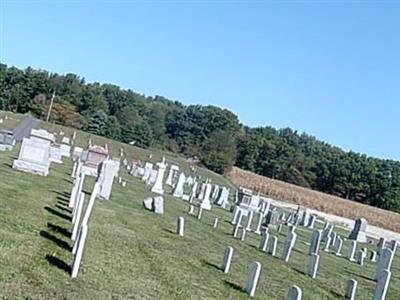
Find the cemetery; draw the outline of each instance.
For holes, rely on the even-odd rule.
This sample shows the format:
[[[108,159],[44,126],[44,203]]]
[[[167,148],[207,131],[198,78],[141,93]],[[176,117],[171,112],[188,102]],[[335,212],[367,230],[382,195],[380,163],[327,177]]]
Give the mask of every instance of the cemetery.
[[[18,143],[14,142],[9,128],[1,142],[11,146],[0,152],[0,187],[2,191],[0,211],[0,230],[2,265],[0,272],[0,297],[7,299],[350,299],[400,300],[400,260],[397,240],[368,237],[368,220],[360,216],[351,230],[317,216],[304,207],[284,208],[274,205],[280,199],[271,199],[255,191],[235,186],[225,178],[203,168],[191,165],[183,158],[157,150],[146,150],[54,124],[41,123],[39,129],[32,130],[31,135]]]

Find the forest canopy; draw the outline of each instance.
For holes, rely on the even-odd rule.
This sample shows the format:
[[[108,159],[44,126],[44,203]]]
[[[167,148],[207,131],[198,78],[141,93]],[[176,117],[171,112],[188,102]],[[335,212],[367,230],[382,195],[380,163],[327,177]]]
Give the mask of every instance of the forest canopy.
[[[134,142],[138,146],[146,148],[150,147],[181,153],[187,156],[197,156],[204,165],[212,170],[222,174],[234,165],[261,175],[386,209],[400,212],[400,162],[375,158],[353,152],[346,152],[304,133],[300,134],[296,131],[289,128],[281,129],[266,127],[251,128],[240,124],[237,116],[229,110],[214,106],[188,105],[159,96],[150,97],[124,89],[112,84],[86,83],[83,78],[71,73],[63,75],[30,68],[23,70],[0,63],[0,109],[21,113],[30,112],[41,120],[45,119],[53,91],[55,95],[50,121],[83,130],[127,143]]]

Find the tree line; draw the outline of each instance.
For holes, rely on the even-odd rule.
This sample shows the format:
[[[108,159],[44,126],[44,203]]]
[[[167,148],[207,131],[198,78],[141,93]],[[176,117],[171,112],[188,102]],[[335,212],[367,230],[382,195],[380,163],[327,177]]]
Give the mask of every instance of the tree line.
[[[241,124],[236,115],[228,110],[213,106],[187,105],[159,96],[149,97],[130,90],[125,90],[113,84],[85,83],[85,79],[74,74],[63,75],[30,68],[23,70],[0,63],[0,109],[22,113],[30,112],[40,119],[45,119],[53,91],[55,95],[50,121],[83,130],[127,143],[131,143],[144,148],[151,147],[198,157],[203,165],[214,171],[222,174],[234,165],[265,176],[378,207],[400,212],[400,162],[374,158],[353,152],[346,152],[304,133],[300,134],[290,128],[280,129],[269,127],[250,128]]]

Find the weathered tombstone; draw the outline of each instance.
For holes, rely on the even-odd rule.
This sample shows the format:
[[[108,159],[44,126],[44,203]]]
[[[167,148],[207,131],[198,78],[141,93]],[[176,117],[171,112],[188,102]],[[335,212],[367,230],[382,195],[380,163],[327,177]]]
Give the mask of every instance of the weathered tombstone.
[[[348,250],[348,254],[347,256],[350,262],[351,260],[351,262],[355,261],[354,256],[356,251],[357,243],[355,240],[351,240],[353,241],[350,241],[350,244]]]
[[[210,198],[212,189],[212,185],[209,183],[208,182],[205,186],[205,190],[204,197],[203,196],[201,206],[203,209],[210,210],[211,208],[211,203]]]
[[[164,174],[166,170],[167,165],[165,161],[165,157],[163,157],[162,161],[159,163],[157,163],[158,169],[158,170],[155,182],[151,190],[152,192],[163,195],[164,194],[163,183]]]
[[[124,181],[121,183],[122,187],[126,187],[126,183],[128,182]]]
[[[32,139],[23,138],[23,139],[19,154],[18,159],[13,161],[13,165],[12,168],[18,170],[31,173],[36,174],[43,176],[47,176],[49,172],[50,160],[50,141],[46,140],[38,139]]]
[[[269,237],[268,229],[264,231],[263,231],[261,236],[259,248],[260,250],[266,252],[267,250],[268,243]]]
[[[377,267],[374,279],[377,280],[378,280],[380,273],[384,271],[384,270],[388,270],[390,271],[392,264],[394,256],[394,252],[390,249],[388,248],[384,248],[381,252],[377,266]]]
[[[12,150],[15,143],[16,142],[14,138],[13,133],[12,131],[2,130],[0,133],[0,151]]]
[[[332,231],[331,236],[330,245],[328,246],[332,247],[334,246],[336,242],[337,236],[336,232]]]
[[[254,262],[250,264],[250,265],[245,287],[245,291],[249,294],[250,297],[254,297],[256,290],[261,270],[261,264],[258,262]]]
[[[349,239],[364,243],[367,242],[366,232],[367,226],[368,224],[366,219],[362,218],[361,219],[357,219],[355,222],[355,224],[353,229],[349,236]]]
[[[78,234],[78,233],[82,211],[84,203],[85,194],[82,191],[80,194],[80,199],[79,199],[77,207],[76,212],[72,221],[73,225],[71,237],[72,242],[73,241],[75,241]]]
[[[244,241],[246,236],[247,230],[245,227],[240,227],[240,240],[243,241]]]
[[[398,245],[398,244],[397,240],[391,240],[388,245],[387,247],[392,250],[395,255]]]
[[[230,269],[234,252],[234,249],[231,247],[229,246],[225,249],[223,259],[222,266],[221,268],[224,273],[228,273]]]
[[[180,236],[184,236],[184,225],[185,221],[183,217],[179,217],[177,220],[177,234]]]
[[[268,248],[268,252],[271,256],[275,257],[276,255],[277,246],[278,242],[278,238],[276,236],[272,236],[271,238],[271,242]]]
[[[264,218],[262,213],[261,212],[257,212],[259,213],[256,213],[256,230],[254,232],[259,235],[261,234],[261,229],[263,221]]]
[[[360,266],[364,266],[364,265],[366,254],[363,250],[359,250],[357,253],[357,262]]]
[[[163,214],[164,212],[164,200],[162,196],[158,196],[154,198],[153,197],[153,201],[154,213],[159,214]]]
[[[189,206],[188,214],[190,215],[194,215],[194,206],[193,205],[189,205]]]
[[[315,278],[317,274],[319,264],[320,256],[316,253],[311,253],[313,254],[309,255],[309,261],[308,266],[307,273],[311,278]]]
[[[166,184],[172,187],[173,185],[173,181],[175,172],[178,172],[179,171],[179,167],[175,165],[171,165],[166,182]]]
[[[149,179],[151,175],[151,171],[153,170],[153,164],[149,162],[146,162],[144,168],[144,172],[142,178],[143,181],[147,182]]]
[[[370,252],[370,256],[369,258],[371,262],[376,262],[377,260],[377,253],[376,251],[372,251]]]
[[[197,219],[200,220],[201,219],[203,210],[201,206],[200,208],[199,206],[197,214]]]
[[[283,225],[281,224],[279,224],[277,230],[278,233],[281,233]]]
[[[307,225],[307,226],[309,229],[313,229],[314,228],[317,217],[315,215],[311,215],[309,219],[309,221]]]
[[[237,221],[239,214],[241,211],[241,210],[238,206],[234,206],[233,212],[232,213],[231,224],[234,225],[238,222]]]
[[[314,254],[318,254],[320,245],[321,238],[322,232],[321,230],[314,230],[314,231],[311,237],[309,250],[308,254],[310,255],[314,253]]]
[[[86,224],[82,224],[77,245],[77,250],[74,259],[72,267],[72,271],[71,276],[72,278],[76,278],[78,274],[83,254],[88,230],[88,225]]]
[[[331,235],[330,235],[326,238],[325,242],[323,251],[324,250],[326,252],[330,251],[329,250],[329,247],[331,243]]]
[[[173,195],[174,197],[181,198],[183,196],[184,192],[184,186],[186,179],[185,175],[182,171],[179,176],[178,181],[174,190]]]
[[[381,237],[377,245],[377,251],[380,256],[382,250],[383,250],[384,247],[385,249],[386,239],[382,237]]]
[[[108,157],[108,152],[103,147],[99,146],[90,146],[88,150],[87,157],[84,164],[85,170],[87,170],[93,176],[97,176],[97,173],[99,165]]]
[[[49,152],[50,157],[49,158],[51,162],[59,163],[63,163],[62,158],[60,147],[60,146],[56,144],[52,144],[50,147],[50,154]]]
[[[219,219],[217,217],[214,219],[213,228],[217,228],[218,226]]]
[[[251,227],[254,213],[253,211],[250,211],[247,217],[247,221],[246,228],[247,231],[251,231]]]
[[[358,282],[357,281],[353,279],[349,279],[347,282],[345,294],[345,299],[348,300],[355,300],[356,298],[356,294]]]
[[[377,279],[377,283],[376,288],[374,294],[374,300],[385,300],[389,286],[390,281],[391,277],[391,272],[387,269],[383,269],[379,274]]]
[[[112,187],[114,180],[114,178],[117,174],[119,170],[120,166],[119,160],[107,159],[101,163],[101,171],[99,172],[98,179],[97,179],[100,184],[99,191],[99,197],[106,200],[109,200],[111,195]]]
[[[69,208],[73,208],[75,206],[77,199],[79,196],[82,190],[84,181],[86,175],[83,171],[75,180],[75,182],[72,189],[69,201]]]
[[[296,241],[297,237],[297,235],[294,230],[296,228],[294,227],[290,227],[289,231],[286,238],[284,246],[283,255],[282,257],[283,259],[286,263],[289,262],[290,257],[291,253]]]
[[[335,255],[337,256],[341,256],[342,254],[341,255],[341,250],[343,245],[343,241],[341,237],[339,236],[337,236],[335,246]]]
[[[287,300],[301,300],[302,298],[302,290],[297,286],[295,285],[291,287],[288,293],[288,295]]]

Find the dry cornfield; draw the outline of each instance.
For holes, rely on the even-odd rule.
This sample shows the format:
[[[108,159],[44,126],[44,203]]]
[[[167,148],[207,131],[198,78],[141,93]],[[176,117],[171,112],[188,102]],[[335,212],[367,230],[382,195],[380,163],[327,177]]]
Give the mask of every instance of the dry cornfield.
[[[400,214],[366,205],[334,196],[301,187],[295,185],[272,179],[246,171],[236,167],[233,167],[228,176],[231,181],[236,185],[245,187],[254,191],[258,191],[274,199],[294,203],[311,209],[315,209],[325,213],[333,214],[342,217],[353,219],[363,217],[367,219],[370,224],[397,232],[400,232]]]

